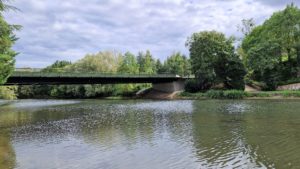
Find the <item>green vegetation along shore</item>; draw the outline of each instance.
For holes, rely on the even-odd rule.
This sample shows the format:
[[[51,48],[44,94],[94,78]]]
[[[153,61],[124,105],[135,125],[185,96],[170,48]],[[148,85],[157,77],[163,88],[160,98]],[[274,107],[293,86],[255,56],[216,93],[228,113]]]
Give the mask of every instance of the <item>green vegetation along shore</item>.
[[[210,90],[204,93],[203,92],[193,93],[184,92],[180,93],[176,96],[176,99],[285,99],[289,98],[293,99],[298,98],[300,99],[300,91],[294,90],[296,91],[267,91],[251,92],[236,90]]]

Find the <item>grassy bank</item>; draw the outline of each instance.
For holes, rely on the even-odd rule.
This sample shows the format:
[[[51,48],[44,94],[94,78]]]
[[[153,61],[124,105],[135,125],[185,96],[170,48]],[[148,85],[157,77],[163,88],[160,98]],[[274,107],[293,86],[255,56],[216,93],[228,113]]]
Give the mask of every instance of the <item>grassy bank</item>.
[[[254,92],[250,92],[234,90],[210,90],[204,93],[201,92],[197,93],[193,93],[183,92],[177,95],[177,98],[188,99],[241,99],[254,98],[252,99],[259,98],[300,98],[300,91],[266,91]]]

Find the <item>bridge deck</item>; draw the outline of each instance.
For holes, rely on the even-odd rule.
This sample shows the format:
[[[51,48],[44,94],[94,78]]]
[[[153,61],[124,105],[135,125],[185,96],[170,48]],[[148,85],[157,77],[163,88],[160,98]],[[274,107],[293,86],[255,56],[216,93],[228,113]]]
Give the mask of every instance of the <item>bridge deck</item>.
[[[5,85],[31,85],[35,84],[39,85],[48,84],[50,85],[55,84],[106,84],[129,83],[163,83],[176,81],[182,79],[186,79],[189,77],[181,77],[177,75],[171,74],[158,74],[154,75],[148,74],[125,74],[103,73],[73,73],[67,72],[59,73],[37,72],[14,72],[8,79]]]

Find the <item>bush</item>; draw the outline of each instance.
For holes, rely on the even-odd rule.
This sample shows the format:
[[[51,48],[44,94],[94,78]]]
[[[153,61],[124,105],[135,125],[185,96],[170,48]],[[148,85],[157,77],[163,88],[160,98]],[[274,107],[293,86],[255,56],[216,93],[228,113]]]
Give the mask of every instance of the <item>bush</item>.
[[[198,81],[194,79],[190,79],[189,81],[188,79],[185,83],[185,91],[188,92],[193,93],[197,92],[201,90],[200,85]]]
[[[241,99],[245,97],[246,95],[247,97],[247,93],[243,91],[239,90],[228,90],[223,92],[223,97],[227,99]]]
[[[279,93],[284,97],[300,97],[300,91],[280,91]]]
[[[11,100],[16,99],[17,97],[16,92],[17,88],[14,86],[0,86],[0,99]]]
[[[254,92],[256,93],[251,92],[253,93],[248,93],[247,96],[250,97],[270,97],[271,95],[271,93],[269,92]]]
[[[214,99],[223,99],[224,97],[224,92],[221,90],[210,90],[206,92],[206,97]]]
[[[220,90],[208,90],[210,91],[206,92],[206,97],[213,99],[243,99],[246,95],[247,97],[247,93],[243,91],[239,90],[224,90],[226,91]]]

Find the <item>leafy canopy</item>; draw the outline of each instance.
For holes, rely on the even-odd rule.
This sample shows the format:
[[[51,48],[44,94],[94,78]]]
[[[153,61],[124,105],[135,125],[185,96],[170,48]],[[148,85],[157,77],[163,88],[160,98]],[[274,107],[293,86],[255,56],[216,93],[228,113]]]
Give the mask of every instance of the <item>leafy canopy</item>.
[[[291,78],[295,78],[299,76],[300,60],[300,12],[299,8],[292,4],[286,7],[283,11],[276,12],[267,20],[261,25],[254,28],[244,39],[242,43],[242,48],[245,55],[246,55],[245,60],[246,66],[250,73],[250,77],[256,80],[262,81],[266,83],[268,89],[272,90],[276,88],[278,81],[282,81],[287,80]]]
[[[224,34],[219,32],[213,31],[202,31],[204,32],[195,33],[187,40],[186,45],[189,49],[191,62],[192,71],[197,78],[200,86],[199,89],[205,90],[213,86],[218,84],[223,83],[226,88],[233,89],[244,89],[244,75],[246,74],[245,69],[238,55],[234,53],[233,38],[226,38]]]
[[[169,73],[176,74],[184,76],[185,75],[189,75],[190,73],[190,64],[188,59],[183,55],[179,52],[175,53],[172,54],[172,55],[168,57],[164,64],[165,70],[165,71]]]
[[[17,39],[14,33],[14,31],[19,30],[21,27],[17,25],[11,25],[6,22],[2,14],[6,10],[13,7],[11,7],[5,4],[3,0],[1,0],[0,3],[0,84],[1,84],[5,83],[10,74],[12,73],[14,69],[15,57],[17,53],[11,49],[11,48],[16,41]]]

